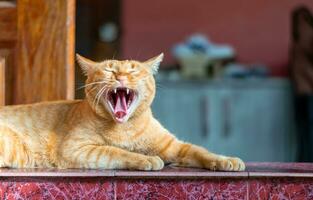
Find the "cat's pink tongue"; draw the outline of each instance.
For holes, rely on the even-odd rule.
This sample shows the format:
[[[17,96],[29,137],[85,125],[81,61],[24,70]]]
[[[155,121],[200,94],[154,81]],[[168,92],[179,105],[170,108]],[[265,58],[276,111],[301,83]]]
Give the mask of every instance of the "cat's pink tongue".
[[[121,118],[125,116],[127,113],[127,106],[126,99],[125,95],[121,94],[118,94],[117,96],[117,100],[114,110],[114,114],[117,118]]]

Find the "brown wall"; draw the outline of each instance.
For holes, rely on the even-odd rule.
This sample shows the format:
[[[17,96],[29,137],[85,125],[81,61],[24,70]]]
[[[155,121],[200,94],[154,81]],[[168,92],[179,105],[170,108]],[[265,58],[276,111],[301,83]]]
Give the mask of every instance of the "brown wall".
[[[270,65],[273,75],[282,75],[286,74],[286,65],[288,61],[288,48],[290,33],[290,13],[293,8],[299,5],[308,5],[313,12],[313,0],[192,0],[159,0],[155,1],[139,0],[123,0],[122,21],[123,31],[122,44],[123,58],[144,59],[154,55],[160,52],[165,52],[166,57],[165,63],[170,64],[174,62],[170,52],[171,47],[176,43],[183,40],[187,36],[195,32],[201,32],[209,35],[213,41],[223,43],[228,43],[234,46],[237,51],[239,61],[247,63],[261,62]]]

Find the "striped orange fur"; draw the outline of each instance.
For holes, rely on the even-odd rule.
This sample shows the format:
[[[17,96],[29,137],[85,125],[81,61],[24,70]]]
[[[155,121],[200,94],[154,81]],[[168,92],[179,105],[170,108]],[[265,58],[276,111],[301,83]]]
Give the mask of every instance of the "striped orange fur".
[[[160,124],[153,116],[150,106],[155,96],[155,82],[153,76],[163,58],[163,54],[144,62],[129,60],[120,61],[116,60],[108,60],[98,63],[77,55],[78,62],[88,77],[85,86],[86,99],[82,100],[47,102],[26,105],[0,107],[0,167],[29,168],[41,167],[52,168],[90,168],[113,169],[158,170],[162,169],[165,163],[171,163],[178,166],[204,168],[212,170],[239,171],[246,169],[241,159],[214,154],[201,147],[180,141]]]

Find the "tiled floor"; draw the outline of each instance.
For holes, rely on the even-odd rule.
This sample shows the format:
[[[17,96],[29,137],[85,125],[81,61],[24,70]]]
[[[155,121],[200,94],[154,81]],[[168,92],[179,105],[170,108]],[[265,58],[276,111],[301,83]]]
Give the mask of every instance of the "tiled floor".
[[[0,199],[111,199],[221,199],[313,199],[313,164],[297,163],[248,163],[247,171],[243,172],[211,172],[204,170],[197,169],[175,168],[168,167],[159,172],[112,171],[98,170],[32,170],[0,169]]]

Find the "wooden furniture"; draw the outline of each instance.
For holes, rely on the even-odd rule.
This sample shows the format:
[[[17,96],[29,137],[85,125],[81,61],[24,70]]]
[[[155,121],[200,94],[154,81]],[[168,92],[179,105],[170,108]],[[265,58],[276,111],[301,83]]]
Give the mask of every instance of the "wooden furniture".
[[[182,140],[203,146],[214,152],[229,155],[237,156],[246,161],[264,161],[268,162],[287,161],[291,162],[296,160],[296,136],[294,128],[292,92],[291,87],[288,81],[284,79],[247,79],[245,80],[227,80],[205,81],[159,81],[157,85],[159,85],[155,100],[153,104],[153,112],[156,118],[160,120],[162,124]]]
[[[118,199],[127,199],[131,200],[146,199],[232,199],[240,200],[245,199],[312,199],[313,195],[312,191],[313,187],[313,164],[295,163],[247,163],[247,170],[244,172],[211,172],[206,170],[196,169],[166,167],[160,171],[152,171],[148,172],[138,171],[114,170],[70,170],[10,169],[0,169],[0,199],[6,199],[101,199],[105,200]]]
[[[0,105],[31,103],[41,101],[63,99],[72,99],[74,96],[74,48],[75,0],[18,0],[16,3],[12,2],[0,2]]]

